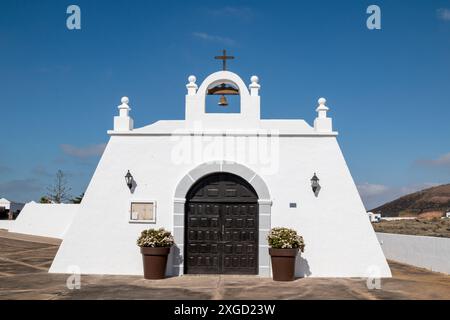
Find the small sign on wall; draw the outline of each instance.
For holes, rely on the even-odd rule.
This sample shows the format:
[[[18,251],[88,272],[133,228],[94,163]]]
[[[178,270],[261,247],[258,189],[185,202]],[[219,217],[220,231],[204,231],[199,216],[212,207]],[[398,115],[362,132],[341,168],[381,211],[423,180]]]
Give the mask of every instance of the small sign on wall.
[[[289,203],[289,208],[297,208],[297,203]]]
[[[136,201],[134,200],[130,202],[130,222],[145,223],[156,223],[156,201]]]

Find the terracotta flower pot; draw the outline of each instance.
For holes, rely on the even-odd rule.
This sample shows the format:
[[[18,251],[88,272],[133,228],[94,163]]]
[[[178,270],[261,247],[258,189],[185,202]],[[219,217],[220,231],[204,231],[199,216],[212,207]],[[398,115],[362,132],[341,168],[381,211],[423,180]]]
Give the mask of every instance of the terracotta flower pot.
[[[165,274],[166,268],[168,255],[170,251],[170,246],[169,248],[163,247],[155,247],[157,248],[149,247],[140,247],[143,259],[144,273],[144,279],[165,279]]]
[[[299,250],[298,248],[292,249],[279,249],[269,248],[269,253],[271,257],[272,266],[273,280],[278,281],[293,281],[295,278],[295,263],[297,254]]]

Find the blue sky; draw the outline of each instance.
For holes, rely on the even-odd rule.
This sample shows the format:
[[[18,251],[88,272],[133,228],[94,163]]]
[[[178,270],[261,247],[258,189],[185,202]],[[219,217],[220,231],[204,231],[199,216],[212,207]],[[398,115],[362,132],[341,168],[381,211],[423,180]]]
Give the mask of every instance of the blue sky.
[[[212,58],[225,48],[237,58],[230,63],[230,69],[248,80],[254,73],[261,79],[262,118],[302,118],[312,124],[318,97],[326,96],[346,160],[368,208],[406,193],[431,185],[450,182],[450,1],[228,1],[224,3],[208,1],[48,1],[1,0],[0,5],[0,120],[0,196],[22,201],[37,199],[44,194],[58,168],[66,172],[75,196],[84,191],[97,164],[121,96],[130,96],[135,126],[139,127],[161,119],[182,119],[184,115],[184,99],[187,76],[194,73],[200,81],[221,66]],[[81,30],[67,30],[66,25],[66,8],[74,3],[81,8]],[[381,7],[382,30],[368,30],[366,9],[373,3]]]

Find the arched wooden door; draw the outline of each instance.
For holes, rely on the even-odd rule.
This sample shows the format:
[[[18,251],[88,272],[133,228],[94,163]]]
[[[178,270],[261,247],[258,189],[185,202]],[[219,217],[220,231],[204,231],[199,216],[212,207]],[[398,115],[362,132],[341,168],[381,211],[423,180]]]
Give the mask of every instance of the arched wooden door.
[[[217,173],[206,176],[196,183],[189,191],[186,199],[185,242],[185,274],[257,274],[258,270],[258,196],[250,184],[239,176],[227,173]]]

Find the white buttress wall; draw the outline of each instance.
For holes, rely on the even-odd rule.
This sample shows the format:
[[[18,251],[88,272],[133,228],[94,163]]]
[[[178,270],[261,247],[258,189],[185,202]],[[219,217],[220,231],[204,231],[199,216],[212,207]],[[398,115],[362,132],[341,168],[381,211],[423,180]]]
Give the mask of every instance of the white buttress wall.
[[[71,224],[77,212],[79,205],[77,204],[43,204],[31,202],[31,203],[26,204],[17,218],[10,226],[9,231],[11,232],[20,233],[53,238],[63,239],[64,235]]]
[[[296,229],[303,235],[306,243],[305,253],[297,260],[297,275],[321,277],[364,277],[375,268],[381,277],[390,277],[391,273],[342,154],[335,137],[327,136],[296,137],[292,136],[280,137],[272,145],[273,150],[269,156],[262,155],[253,160],[249,153],[248,137],[209,137],[195,136],[186,138],[192,145],[193,154],[185,156],[185,161],[180,161],[180,140],[169,136],[112,136],[89,185],[79,211],[68,231],[49,272],[64,273],[71,264],[79,266],[82,273],[99,274],[142,274],[142,259],[135,241],[143,229],[153,227],[173,228],[173,205],[175,188],[182,178],[192,169],[205,162],[217,160],[229,160],[246,166],[262,177],[269,189],[272,202],[271,227],[284,226]],[[132,198],[157,200],[156,224],[134,224],[129,222],[129,203]],[[134,194],[130,193],[124,179],[127,169],[131,171],[137,185]],[[318,197],[312,193],[310,180],[316,171],[322,187]],[[224,145],[234,145],[235,154],[217,155],[217,150],[223,150]],[[289,203],[297,202],[297,208],[290,208]],[[199,148],[201,156],[195,154]]]

